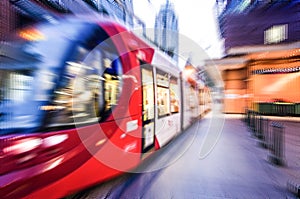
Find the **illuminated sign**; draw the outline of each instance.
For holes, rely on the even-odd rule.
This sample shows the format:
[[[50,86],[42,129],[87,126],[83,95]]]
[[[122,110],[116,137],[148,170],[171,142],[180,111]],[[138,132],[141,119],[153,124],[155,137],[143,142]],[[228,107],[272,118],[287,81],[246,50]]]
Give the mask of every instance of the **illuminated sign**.
[[[258,74],[279,74],[290,73],[299,72],[300,70],[300,66],[296,66],[298,67],[282,68],[271,68],[263,69],[253,70],[252,73],[253,75]]]

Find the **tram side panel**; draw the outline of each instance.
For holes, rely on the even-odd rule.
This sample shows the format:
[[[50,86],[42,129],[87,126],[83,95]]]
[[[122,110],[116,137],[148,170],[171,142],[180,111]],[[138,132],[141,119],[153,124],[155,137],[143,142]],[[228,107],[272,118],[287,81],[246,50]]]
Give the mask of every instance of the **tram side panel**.
[[[205,113],[209,112],[210,110],[211,112],[212,106],[212,98],[209,88],[206,88],[205,97]]]
[[[199,107],[198,96],[196,86],[190,86],[190,99],[191,115],[192,113],[191,118],[192,116],[191,121],[192,123],[197,121],[199,114]]]
[[[199,105],[200,117],[203,117],[206,112],[207,112],[209,108],[208,101],[206,98],[207,98],[206,95],[207,97],[207,92],[205,88],[201,88],[200,90],[199,88],[199,94],[198,92],[199,98]]]
[[[183,106],[182,110],[183,118],[182,124],[183,130],[188,128],[191,123],[192,123],[191,101],[190,94],[191,96],[190,89],[190,84],[188,82],[183,79],[182,84],[182,94]]]
[[[170,142],[181,130],[180,117],[180,81],[179,70],[174,63],[168,61],[162,54],[158,53],[154,55],[153,62],[154,68],[155,96],[155,132],[156,144],[155,148],[158,149]]]

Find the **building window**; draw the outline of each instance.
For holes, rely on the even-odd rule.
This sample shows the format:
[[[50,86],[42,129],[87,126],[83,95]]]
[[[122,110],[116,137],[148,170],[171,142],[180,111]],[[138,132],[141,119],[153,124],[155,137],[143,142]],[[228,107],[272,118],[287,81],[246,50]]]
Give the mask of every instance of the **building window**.
[[[275,25],[266,30],[265,29],[264,36],[264,42],[265,44],[278,43],[287,39],[288,35],[288,24],[284,24],[282,25]]]

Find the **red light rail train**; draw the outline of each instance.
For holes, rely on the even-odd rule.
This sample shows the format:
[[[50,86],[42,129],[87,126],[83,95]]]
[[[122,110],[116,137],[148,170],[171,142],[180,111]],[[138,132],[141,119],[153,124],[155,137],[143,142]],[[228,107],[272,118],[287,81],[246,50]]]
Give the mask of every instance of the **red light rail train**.
[[[147,157],[169,143],[210,109],[210,90],[203,83],[185,76],[171,59],[148,42],[128,30],[117,22],[104,18],[89,20],[67,17],[51,23],[42,23],[19,30],[11,41],[1,44],[0,53],[0,166],[0,194],[2,198],[60,198],[121,174],[136,167]]]

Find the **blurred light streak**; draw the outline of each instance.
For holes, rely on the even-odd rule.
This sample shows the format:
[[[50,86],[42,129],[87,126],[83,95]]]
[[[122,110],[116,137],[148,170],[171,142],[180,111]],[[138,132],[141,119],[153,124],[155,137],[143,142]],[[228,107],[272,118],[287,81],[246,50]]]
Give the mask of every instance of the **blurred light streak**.
[[[300,76],[300,73],[295,73],[291,74],[286,74],[280,78],[273,84],[265,87],[262,91],[265,93],[273,93],[279,90],[280,90],[287,84],[295,79]]]
[[[62,162],[64,158],[62,157],[61,157],[57,159],[56,160],[46,167],[44,168],[43,172],[49,171],[50,170],[56,167]]]
[[[24,139],[17,141],[17,143],[11,146],[4,148],[3,151],[5,153],[11,153],[18,154],[27,152],[32,150],[38,147],[42,143],[42,139],[38,138],[28,138]]]
[[[57,145],[63,142],[68,139],[69,136],[67,134],[64,134],[60,135],[56,135],[48,137],[43,140],[43,144],[44,146],[49,147]]]

